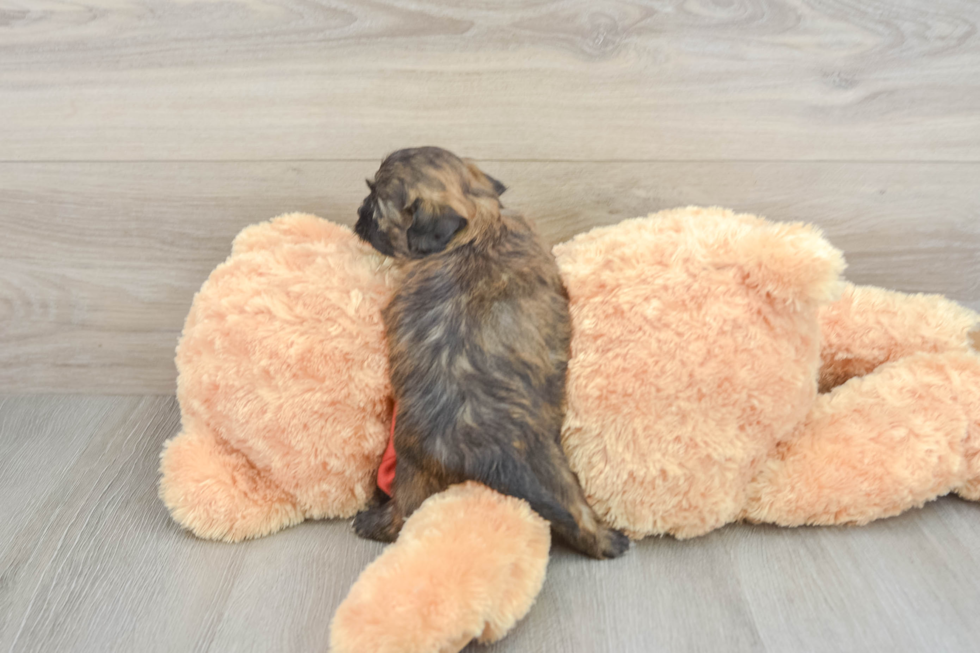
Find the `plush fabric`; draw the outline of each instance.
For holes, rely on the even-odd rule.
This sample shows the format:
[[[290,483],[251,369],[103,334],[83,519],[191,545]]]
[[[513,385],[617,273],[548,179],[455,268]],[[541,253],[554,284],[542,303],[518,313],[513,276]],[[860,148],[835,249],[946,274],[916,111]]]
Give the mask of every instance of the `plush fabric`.
[[[407,520],[398,539],[365,569],[336,613],[331,626],[331,650],[335,653],[448,653],[462,650],[473,638],[485,644],[501,638],[528,612],[543,583],[550,544],[549,524],[530,509],[525,501],[501,495],[479,484],[467,482],[431,497]]]
[[[844,283],[842,256],[811,225],[774,223],[729,211],[688,207],[593,230],[554,248],[570,298],[573,332],[563,444],[589,498],[604,519],[636,538],[658,533],[691,538],[738,519],[787,525],[861,523],[898,513],[949,492],[980,501],[980,358],[969,342],[979,316],[943,297],[910,295]],[[268,534],[307,518],[348,517],[366,505],[372,495],[392,419],[381,311],[396,282],[390,267],[346,228],[295,213],[242,231],[228,260],[214,271],[194,300],[177,353],[182,430],[162,452],[160,494],[175,520],[201,537],[233,541]],[[470,483],[431,498],[408,521],[399,539],[366,571],[336,615],[332,636],[336,651],[457,651],[472,638],[500,638],[529,608],[541,586],[548,553],[548,528],[524,503]]]
[[[684,538],[702,534],[736,519],[746,500],[745,492],[760,460],[806,416],[815,398],[820,339],[817,309],[838,294],[843,258],[811,226],[773,223],[720,210],[684,209],[593,230],[554,248],[569,293],[573,324],[572,356],[569,365],[568,412],[562,437],[566,452],[592,503],[604,520],[636,537],[665,532]]]
[[[980,443],[980,361],[975,353],[949,351],[941,353],[917,353],[884,365],[865,377],[856,377],[819,398],[802,425],[766,460],[751,485],[743,516],[749,520],[791,526],[807,524],[860,524],[896,514],[953,491],[975,501],[980,469],[977,450]]]
[[[881,365],[918,353],[941,353],[947,351],[970,351],[972,345],[970,336],[977,320],[976,314],[939,295],[911,295],[873,287],[859,287],[848,284],[839,300],[823,308],[820,314],[820,327],[822,336],[820,381],[821,391],[827,391],[853,377],[867,374]]]
[[[894,514],[944,494],[977,485],[965,466],[980,415],[968,392],[950,393],[952,387],[976,388],[979,359],[970,349],[968,333],[977,325],[977,315],[939,296],[916,296],[842,284],[843,257],[811,225],[775,223],[719,209],[686,208],[596,229],[554,248],[570,297],[573,333],[563,445],[592,503],[603,518],[636,538],[658,533],[691,538],[740,518],[786,525],[859,523]],[[826,390],[865,373],[870,375],[818,398],[818,381]],[[888,438],[902,431],[907,447]]]
[[[213,272],[193,301],[177,351],[178,389],[183,431],[164,446],[160,494],[175,520],[201,537],[233,541],[269,534],[307,518],[350,517],[373,495],[376,472],[387,438],[390,411],[386,348],[379,308],[391,293],[392,274],[383,258],[357,240],[347,228],[308,215],[294,214],[245,229],[235,240],[230,258]]]

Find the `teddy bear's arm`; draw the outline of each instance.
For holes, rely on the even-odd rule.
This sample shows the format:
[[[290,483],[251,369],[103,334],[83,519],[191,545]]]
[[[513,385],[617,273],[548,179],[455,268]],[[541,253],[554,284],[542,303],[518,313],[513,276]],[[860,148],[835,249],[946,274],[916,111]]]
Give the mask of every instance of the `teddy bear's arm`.
[[[263,536],[301,522],[304,516],[294,499],[255,468],[243,454],[223,444],[203,425],[185,416],[184,430],[165,444],[161,457],[160,497],[176,521],[199,537],[232,542]]]
[[[744,519],[787,526],[845,524],[863,524],[878,518],[891,516],[953,491],[968,499],[980,500],[980,356],[972,352],[951,351],[939,354],[921,353],[884,365],[867,376],[856,378],[819,397],[807,420],[793,436],[781,444],[750,485]]]
[[[824,307],[820,314],[822,338],[820,381],[821,391],[827,391],[854,377],[866,374],[884,363],[898,360],[917,352],[968,351],[971,347],[971,332],[980,327],[980,315],[940,295],[911,295],[869,286],[856,286],[848,284],[839,300]]]

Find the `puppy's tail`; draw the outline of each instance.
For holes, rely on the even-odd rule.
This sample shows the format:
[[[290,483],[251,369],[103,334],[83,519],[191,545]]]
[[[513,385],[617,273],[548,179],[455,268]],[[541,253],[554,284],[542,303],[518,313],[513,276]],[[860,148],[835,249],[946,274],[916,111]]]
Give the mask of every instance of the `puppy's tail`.
[[[406,522],[396,542],[388,547],[361,575],[337,611],[331,626],[331,650],[337,653],[362,653],[443,651],[458,652],[475,638],[483,644],[499,640],[529,611],[543,584],[550,546],[549,524],[525,501],[499,493],[471,480],[428,498]]]

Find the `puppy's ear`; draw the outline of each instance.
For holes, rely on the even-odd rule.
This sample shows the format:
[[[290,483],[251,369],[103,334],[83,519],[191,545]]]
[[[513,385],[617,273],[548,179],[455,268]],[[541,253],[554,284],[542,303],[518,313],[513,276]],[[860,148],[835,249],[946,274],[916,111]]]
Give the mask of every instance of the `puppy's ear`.
[[[493,187],[495,192],[498,196],[502,195],[507,189],[505,185],[498,180],[489,175],[484,174]]]
[[[464,159],[464,162],[470,172],[475,178],[479,179],[481,175],[489,181],[495,193],[498,197],[504,193],[507,189],[505,185],[498,180],[483,172],[472,160]]]
[[[445,249],[453,235],[465,227],[468,221],[457,213],[451,207],[443,206],[429,208],[422,204],[420,200],[416,200],[410,207],[413,212],[413,221],[406,233],[407,245],[409,252],[418,256],[423,256],[441,251]]]

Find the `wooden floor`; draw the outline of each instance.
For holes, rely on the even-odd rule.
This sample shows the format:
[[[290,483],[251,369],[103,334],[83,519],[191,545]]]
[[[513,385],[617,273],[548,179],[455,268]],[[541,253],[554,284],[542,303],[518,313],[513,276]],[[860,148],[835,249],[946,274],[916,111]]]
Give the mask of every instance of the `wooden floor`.
[[[345,521],[310,522],[258,541],[232,545],[201,541],[176,528],[155,495],[157,459],[161,443],[178,429],[179,410],[171,397],[46,397],[5,398],[0,410],[0,651],[30,652],[237,651],[326,651],[331,615],[363,567],[379,553],[382,545],[357,539]],[[618,561],[596,562],[556,547],[541,596],[528,616],[497,646],[472,650],[544,653],[694,651],[794,651],[977,651],[980,629],[980,506],[948,497],[904,516],[858,528],[784,529],[738,525],[694,540],[647,539]]]
[[[309,211],[349,225],[380,158],[398,147],[436,143],[473,158],[511,188],[503,199],[536,220],[548,241],[556,243],[590,227],[680,204],[721,205],[778,219],[814,221],[846,253],[850,280],[913,292],[939,292],[980,310],[980,2],[973,0],[524,0],[466,2],[441,0],[0,0],[0,651],[325,651],[331,613],[379,547],[356,539],[344,523],[310,523],[263,540],[234,546],[201,542],[175,529],[155,495],[159,444],[176,432],[174,346],[192,297],[242,227],[287,211]],[[980,638],[980,506],[948,498],[904,516],[858,529],[780,529],[734,526],[692,541],[645,540],[620,561],[597,563],[557,550],[537,606],[496,651],[977,651]]]

